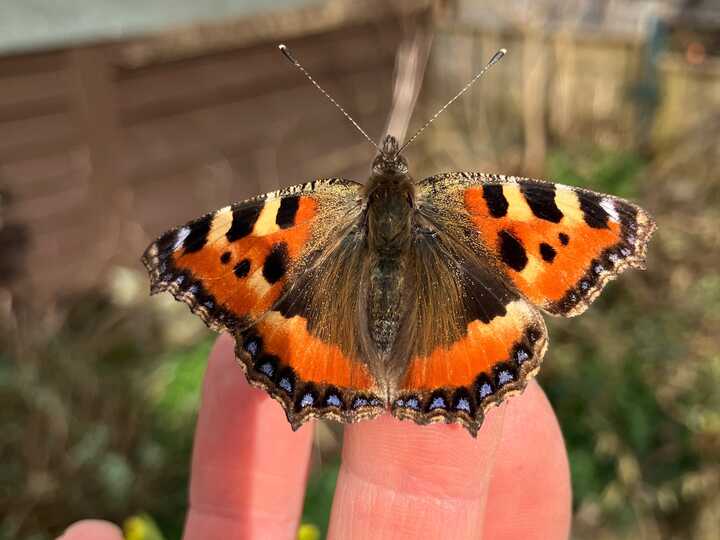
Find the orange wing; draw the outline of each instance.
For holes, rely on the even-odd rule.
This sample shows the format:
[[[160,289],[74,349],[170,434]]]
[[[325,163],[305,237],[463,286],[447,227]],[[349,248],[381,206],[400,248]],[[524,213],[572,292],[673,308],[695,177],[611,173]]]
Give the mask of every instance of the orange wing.
[[[310,417],[325,415],[347,421],[373,416],[382,411],[382,404],[374,393],[377,386],[362,359],[342,351],[337,344],[324,342],[308,330],[308,322],[301,314],[289,313],[280,307],[292,293],[297,271],[312,253],[324,250],[359,215],[358,184],[338,179],[326,179],[288,188],[223,208],[164,234],[146,250],[142,260],[151,276],[151,292],[168,291],[185,303],[213,329],[232,333],[236,337],[237,355],[250,383],[265,389],[284,406],[291,423],[295,429]]]
[[[537,180],[472,173],[455,173],[428,178],[421,185],[421,198],[429,199],[436,190],[444,190],[446,199],[440,204],[451,204],[463,211],[485,250],[498,268],[530,302],[553,314],[572,316],[582,313],[600,293],[604,286],[626,268],[644,268],[647,243],[655,227],[653,220],[644,210],[623,199],[586,190]]]
[[[521,298],[506,304],[504,315],[499,315],[488,321],[476,319],[469,323],[464,337],[447,347],[438,347],[428,355],[412,357],[399,387],[399,394],[392,404],[392,413],[398,418],[409,418],[420,424],[441,422],[462,424],[474,437],[478,432],[488,408],[498,404],[507,397],[520,392],[538,371],[547,347],[547,331],[541,315]]]

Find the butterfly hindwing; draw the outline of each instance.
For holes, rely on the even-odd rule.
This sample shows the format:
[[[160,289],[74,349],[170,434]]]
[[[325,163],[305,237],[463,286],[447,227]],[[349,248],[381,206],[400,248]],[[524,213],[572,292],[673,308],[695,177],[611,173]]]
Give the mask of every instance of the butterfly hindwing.
[[[418,230],[407,266],[406,282],[411,286],[413,297],[409,303],[412,308],[392,356],[393,360],[400,359],[404,368],[394,380],[390,410],[397,417],[410,419],[421,424],[438,422],[459,423],[474,435],[479,429],[488,408],[498,403],[507,396],[521,391],[538,370],[547,346],[547,331],[540,313],[516,292],[457,227],[457,212],[446,223],[429,213],[419,214],[417,218]]]
[[[339,345],[326,342],[308,330],[306,319],[298,315],[288,318],[279,311],[269,311],[257,324],[236,334],[236,356],[244,367],[250,381],[266,390],[283,405],[291,425],[295,429],[312,417],[328,417],[337,421],[350,422],[376,416],[384,410],[384,401],[375,393],[377,385],[365,363],[343,353]]]
[[[525,298],[549,313],[566,316],[581,314],[599,294],[606,284],[626,268],[643,268],[647,243],[655,227],[653,220],[644,210],[623,199],[578,188],[531,179],[461,172],[430,177],[420,184],[420,200],[440,212],[457,209],[466,217],[487,256]]]
[[[164,234],[145,251],[143,261],[150,274],[152,292],[168,291],[185,303],[213,329],[235,335],[237,357],[251,383],[265,389],[282,404],[295,429],[311,416],[327,416],[346,421],[373,416],[383,409],[373,391],[376,384],[356,351],[349,352],[331,340],[336,336],[309,327],[316,309],[290,310],[300,292],[295,284],[303,282],[303,290],[321,288],[320,284],[307,280],[307,269],[317,253],[332,252],[337,241],[353,223],[360,211],[359,184],[339,179],[323,179],[274,192],[223,208]]]
[[[465,336],[448,347],[438,347],[427,355],[412,357],[399,387],[399,393],[392,405],[392,413],[399,418],[410,418],[421,424],[437,422],[460,423],[474,436],[479,430],[487,410],[507,397],[520,392],[539,369],[547,346],[547,334],[543,318],[523,300],[516,300],[507,305],[507,313],[488,322],[476,320],[468,324]]]

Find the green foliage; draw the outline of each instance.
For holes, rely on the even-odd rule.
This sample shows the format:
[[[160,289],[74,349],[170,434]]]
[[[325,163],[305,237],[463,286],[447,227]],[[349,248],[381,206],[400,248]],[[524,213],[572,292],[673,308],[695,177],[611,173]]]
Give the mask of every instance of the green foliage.
[[[162,329],[169,314],[153,309],[148,301],[131,307],[115,305],[106,295],[93,295],[68,300],[65,306],[26,323],[21,315],[3,323],[0,356],[0,420],[4,428],[0,473],[0,512],[3,516],[0,538],[52,538],[73,520],[94,516],[120,522],[138,510],[149,511],[171,538],[180,537],[185,507],[192,436],[200,384],[210,342],[206,338],[190,340],[199,344],[173,344],[164,339]]]
[[[323,538],[326,536],[329,520],[329,514],[337,481],[340,463],[338,458],[326,463],[311,474],[308,482],[302,521],[310,523],[318,527]]]
[[[607,150],[595,147],[588,148],[578,148],[570,152],[566,150],[556,150],[549,153],[546,166],[548,178],[556,182],[583,187],[605,193],[609,193],[622,197],[631,197],[636,194],[637,186],[636,179],[646,165],[645,161],[637,154],[631,151],[619,151]]]
[[[579,158],[568,152],[553,152],[549,165],[554,180],[626,196],[636,194],[655,215],[660,228],[651,244],[647,272],[625,274],[619,284],[612,284],[581,320],[551,320],[551,347],[540,379],[558,414],[570,456],[577,537],[592,537],[601,532],[636,538],[643,529],[688,538],[702,515],[718,515],[718,501],[710,495],[720,484],[720,471],[717,460],[720,450],[718,350],[714,335],[720,321],[720,257],[716,245],[718,191],[717,182],[707,182],[686,162],[669,168],[663,163],[648,164],[626,152],[613,153],[584,150]],[[689,191],[695,196],[678,198]]]

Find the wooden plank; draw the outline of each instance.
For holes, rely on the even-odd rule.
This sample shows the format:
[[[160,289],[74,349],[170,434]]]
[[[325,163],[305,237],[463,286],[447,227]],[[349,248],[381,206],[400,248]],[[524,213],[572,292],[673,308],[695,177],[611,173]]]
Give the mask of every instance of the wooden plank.
[[[87,175],[66,173],[33,178],[29,181],[12,184],[6,183],[7,188],[12,206],[22,205],[26,203],[31,205],[37,200],[42,200],[48,196],[59,195],[67,191],[70,191],[87,181]]]
[[[120,109],[120,114],[124,125],[129,126],[142,121],[170,116],[188,111],[212,108],[257,97],[262,97],[278,88],[308,84],[295,74],[286,70],[281,78],[271,72],[265,74],[261,77],[255,78],[252,84],[243,81],[223,83],[223,77],[216,77],[220,82],[210,75],[205,78],[206,83],[196,82],[191,79],[185,79],[183,83],[161,86],[155,90],[155,98],[151,99],[145,98],[145,104],[141,105],[135,104],[132,108]],[[332,74],[337,77],[353,73],[370,71],[391,61],[391,54],[383,57],[373,58],[364,64],[355,66],[350,70],[319,70],[318,76],[326,86]],[[169,86],[184,90],[170,91]]]
[[[66,150],[51,153],[35,158],[4,162],[0,162],[0,176],[7,185],[22,187],[22,189],[31,190],[36,189],[36,182],[42,182],[47,178],[62,176],[74,176],[80,174],[87,174],[90,167],[89,157],[85,147],[77,146]]]
[[[15,201],[5,212],[5,220],[28,224],[41,220],[52,220],[59,214],[76,211],[89,201],[89,189],[87,183],[79,182],[66,189],[59,192],[35,197],[20,201]]]
[[[384,0],[335,0],[314,3],[298,9],[263,13],[254,17],[199,24],[157,33],[117,47],[117,61],[129,66],[137,66],[197,56],[217,51],[243,47],[259,43],[274,43],[280,40],[294,40],[304,36],[315,36],[344,32],[353,25],[372,23],[387,28],[397,29],[405,18],[429,11],[436,0],[395,0],[391,3]]]
[[[346,120],[308,84],[296,88],[284,89],[261,97],[227,105],[220,105],[128,128],[125,136],[128,182],[133,185],[157,180],[169,172],[177,171],[199,159],[214,161],[229,159],[234,155],[246,153],[269,144],[275,144],[292,129],[299,133],[327,117],[327,128],[357,136],[350,125],[345,125]],[[378,89],[385,87],[384,99],[374,96],[372,102],[359,107],[367,112],[356,117],[361,124],[367,115],[387,110],[390,105],[390,72],[387,66],[365,73],[354,73],[342,80],[330,82],[328,86],[347,98],[345,105],[350,111],[356,110],[355,102],[362,99],[361,93],[378,93]],[[312,137],[298,135],[298,140],[312,141]],[[218,129],[218,126],[237,126],[230,129]],[[295,103],[307,103],[306,107],[298,108]],[[385,85],[377,80],[387,80]],[[270,116],[266,111],[274,111]]]
[[[46,72],[10,75],[6,75],[0,69],[0,109],[21,106],[28,103],[64,102],[69,89],[67,74],[62,70]]]
[[[75,119],[81,130],[86,134],[94,178],[97,183],[103,184],[117,185],[118,179],[115,172],[116,146],[119,141],[114,88],[112,81],[111,68],[107,61],[107,50],[103,47],[82,47],[69,51],[69,60],[75,74],[73,91]]]
[[[0,131],[3,135],[0,139],[0,162],[12,161],[19,159],[25,159],[30,155],[38,155],[33,153],[32,149],[44,145],[70,146],[71,141],[77,140],[78,135],[72,118],[65,112],[59,112],[17,120],[13,120],[0,123]]]
[[[204,102],[241,95],[244,89],[255,88],[256,94],[276,85],[281,87],[298,80],[298,75],[278,52],[274,44],[265,44],[242,50],[228,51],[217,55],[156,66],[151,69],[144,69],[130,78],[128,70],[121,70],[118,91],[121,115],[134,118],[143,116],[143,111],[152,111],[154,107],[168,108],[168,103],[179,103],[181,109],[183,103]],[[376,37],[377,33],[365,28],[350,30],[342,36],[316,36],[312,39],[300,40],[292,46],[307,69],[322,81],[342,71],[365,70],[370,66],[388,62],[392,54],[392,48],[382,48],[376,42],[377,54],[367,54],[369,36]]]
[[[12,76],[25,75],[37,73],[57,71],[64,69],[66,62],[66,51],[53,51],[27,54],[4,56],[0,56],[0,74],[7,76]]]

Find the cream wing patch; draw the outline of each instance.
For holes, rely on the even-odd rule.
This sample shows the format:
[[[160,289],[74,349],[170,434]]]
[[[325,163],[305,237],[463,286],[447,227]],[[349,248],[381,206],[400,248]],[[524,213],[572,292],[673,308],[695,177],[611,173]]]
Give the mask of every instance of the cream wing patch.
[[[265,204],[254,226],[253,233],[258,236],[265,236],[279,231],[280,229],[276,222],[277,215],[281,204],[281,199],[277,198],[278,199],[268,199]]]

